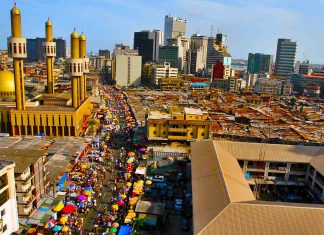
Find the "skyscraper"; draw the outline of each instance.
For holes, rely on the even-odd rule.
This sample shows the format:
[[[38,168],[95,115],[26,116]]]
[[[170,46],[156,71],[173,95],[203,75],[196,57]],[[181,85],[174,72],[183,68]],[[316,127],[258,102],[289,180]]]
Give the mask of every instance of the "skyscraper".
[[[33,62],[44,61],[45,57],[44,58],[43,45],[44,41],[45,43],[45,38],[36,38],[34,39],[27,39],[27,62]]]
[[[151,32],[152,31],[147,31],[135,32],[134,35],[134,49],[138,50],[140,56],[142,56],[142,62],[143,64],[147,62],[153,61],[157,61],[158,60],[159,50],[160,45],[161,47],[162,41],[162,33],[158,30],[154,30]]]
[[[190,43],[190,41],[187,36],[183,35],[179,35],[178,37],[172,39],[168,39],[167,46],[179,47],[178,48],[178,69],[181,71],[186,72],[184,73],[189,72],[186,68],[188,65],[188,55]]]
[[[66,49],[67,48],[66,45],[66,40],[65,40],[60,37],[56,38],[54,38],[54,42],[56,42],[56,58],[62,58],[66,59],[67,58]]]
[[[190,47],[191,53],[191,64],[192,62],[191,69],[191,73],[194,73],[206,67],[207,57],[208,39],[206,36],[202,36],[199,34],[195,34],[191,36],[191,43]]]
[[[110,59],[110,51],[107,49],[99,49],[99,57],[102,56],[108,59]]]
[[[167,45],[168,38],[169,39],[177,38],[180,35],[185,35],[186,33],[186,20],[184,19],[173,17],[169,16],[171,15],[166,15],[168,16],[165,16],[164,39],[164,45]]]
[[[248,64],[247,71],[252,74],[262,74],[264,73],[271,74],[272,65],[273,63],[273,59],[272,55],[270,55],[259,53],[249,53],[248,58]]]
[[[277,48],[276,59],[275,66],[275,70],[274,72],[275,76],[282,77],[286,77],[286,76],[294,71],[294,65],[296,57],[297,46],[297,42],[290,41],[292,40],[290,39],[278,39]]]

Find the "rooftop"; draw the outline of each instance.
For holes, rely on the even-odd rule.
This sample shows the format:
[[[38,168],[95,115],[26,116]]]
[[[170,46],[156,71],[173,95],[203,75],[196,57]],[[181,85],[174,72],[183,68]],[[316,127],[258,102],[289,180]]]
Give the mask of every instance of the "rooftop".
[[[211,234],[215,235],[222,234],[319,234],[324,226],[324,207],[320,205],[285,203],[257,201],[254,196],[245,178],[236,158],[229,150],[238,149],[235,153],[237,156],[239,151],[244,155],[248,147],[246,146],[242,149],[234,144],[231,148],[223,143],[216,141],[207,140],[192,143],[192,178],[193,200],[194,228],[194,234],[204,235]],[[282,149],[277,149],[277,153],[281,153]],[[257,146],[248,146],[254,148],[258,150]],[[311,156],[315,152],[310,152]]]

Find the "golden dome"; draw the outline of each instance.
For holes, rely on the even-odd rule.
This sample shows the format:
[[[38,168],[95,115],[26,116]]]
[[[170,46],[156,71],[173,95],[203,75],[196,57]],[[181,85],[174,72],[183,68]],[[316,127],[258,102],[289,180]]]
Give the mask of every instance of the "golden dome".
[[[16,7],[16,4],[13,5],[15,6],[11,9],[11,13],[14,14],[19,15],[20,14],[20,10]]]
[[[84,34],[82,33],[79,37],[80,40],[86,40],[86,38]]]
[[[75,28],[71,35],[71,38],[75,38],[78,39],[79,37],[78,33],[75,31]]]
[[[5,70],[4,71],[0,71],[0,92],[15,92],[15,88],[14,75],[12,72]]]
[[[46,25],[52,25],[52,23],[49,17],[47,21],[46,20]]]

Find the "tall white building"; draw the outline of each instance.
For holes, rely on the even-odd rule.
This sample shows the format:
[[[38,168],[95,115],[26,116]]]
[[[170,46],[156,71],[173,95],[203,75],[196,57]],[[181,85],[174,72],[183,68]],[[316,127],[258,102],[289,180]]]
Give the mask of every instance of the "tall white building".
[[[173,68],[171,67],[169,62],[165,62],[162,64],[157,64],[153,65],[153,83],[158,86],[160,84],[161,78],[176,78],[178,75],[178,68]]]
[[[15,185],[14,170],[15,164],[13,161],[1,160],[0,163],[0,234],[5,235],[9,235],[17,231],[18,231],[19,227],[17,207],[16,194]]]
[[[168,39],[168,42],[167,42],[169,46],[174,46],[178,47],[178,69],[182,71],[186,71],[186,68],[189,62],[188,53],[190,46],[190,41],[187,36],[184,35],[180,35],[175,38],[171,39]]]
[[[141,81],[142,58],[142,57],[137,55],[119,54],[115,54],[115,77],[116,85],[129,87],[127,86],[136,86],[140,85]]]
[[[168,39],[171,39],[176,38],[180,35],[186,35],[186,20],[184,19],[173,17],[169,15],[165,16],[164,38],[164,45],[167,45]]]
[[[191,64],[194,60],[195,62],[195,66],[192,66],[191,70],[191,74],[192,73],[198,72],[197,71],[205,68],[207,63],[207,56],[208,42],[208,38],[199,34],[193,34],[190,41],[191,57]]]

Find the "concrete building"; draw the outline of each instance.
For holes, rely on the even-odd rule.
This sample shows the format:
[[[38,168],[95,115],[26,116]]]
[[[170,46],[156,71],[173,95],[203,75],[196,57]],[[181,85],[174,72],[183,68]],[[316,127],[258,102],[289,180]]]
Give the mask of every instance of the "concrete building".
[[[14,174],[15,162],[8,160],[0,160],[0,218],[0,233],[4,235],[10,235],[19,230],[19,226],[17,208],[16,192],[15,187],[15,181]]]
[[[131,49],[130,46],[125,45],[121,43],[122,44],[115,44],[115,47],[113,53],[113,58],[114,60],[117,55],[138,55],[138,50],[134,49]]]
[[[143,64],[147,62],[157,62],[159,57],[159,47],[162,46],[162,34],[160,30],[155,30],[151,31],[147,31],[135,32],[134,35],[134,49],[138,50],[139,55],[142,56],[142,62]]]
[[[168,39],[171,39],[176,38],[180,35],[186,35],[186,20],[170,16],[171,15],[167,15],[165,16],[164,35],[164,44],[166,47]]]
[[[115,70],[114,68],[115,74],[115,80],[117,85],[122,86],[139,86],[141,82],[142,57],[137,55],[119,54],[115,56],[115,64],[114,62]]]
[[[297,42],[290,41],[292,40],[290,39],[278,39],[276,57],[274,75],[278,77],[286,77],[294,71],[294,66],[296,57],[297,47]]]
[[[195,73],[199,70],[201,70],[205,68],[207,63],[207,56],[208,42],[208,38],[199,34],[194,34],[193,36],[192,34],[190,41],[191,61],[191,73]]]
[[[305,61],[303,62],[297,61],[295,65],[295,73],[296,73],[300,75],[311,75],[311,70],[310,66],[309,61]]]
[[[105,58],[110,59],[110,51],[107,49],[99,49],[99,54],[97,55],[102,56]]]
[[[226,141],[218,141],[204,140],[191,143],[192,198],[193,202],[193,235],[204,235],[211,234],[215,235],[232,234],[265,234],[269,233],[282,235],[287,234],[320,234],[324,225],[324,207],[318,204],[296,203],[257,200],[256,193],[251,190],[256,185],[266,184],[270,187],[291,184],[295,187],[307,187],[323,199],[324,193],[323,182],[323,172],[324,154],[323,147],[309,146],[264,144]],[[263,164],[260,164],[260,150],[265,152]]]
[[[171,67],[178,68],[180,67],[179,54],[179,47],[177,46],[163,46],[159,48],[159,58],[158,62],[160,63],[169,62]]]
[[[272,67],[273,63],[273,56],[260,53],[249,53],[248,58],[248,62],[247,71],[251,74],[271,74]]]
[[[43,45],[44,41],[45,43],[45,38],[36,38],[34,39],[27,39],[27,62],[32,63],[30,62],[35,62],[44,61],[45,57],[44,58]]]
[[[162,64],[157,64],[153,65],[153,82],[156,86],[160,85],[162,77],[163,78],[177,78],[178,74],[178,68],[173,68],[171,67],[169,62],[165,62]]]
[[[176,38],[170,39],[168,39],[168,46],[173,46],[178,47],[178,69],[186,74],[189,73],[188,66],[190,66],[190,56],[187,55],[190,54],[189,47],[190,49],[190,43],[188,37],[184,35],[180,35]]]
[[[171,107],[167,110],[161,111],[149,111],[147,119],[147,136],[149,141],[164,141],[168,140],[173,141],[190,141],[202,139],[208,139],[210,131],[210,121],[207,112],[200,110],[201,109],[187,108]]]
[[[291,75],[288,80],[293,84],[293,89],[300,94],[303,94],[308,84],[315,84],[319,86],[320,86],[320,95],[323,96],[324,96],[324,76],[314,75]]]
[[[62,58],[67,59],[65,58],[70,58],[70,54],[69,47],[66,46],[66,40],[62,39],[64,38],[59,37],[58,38],[54,38],[54,40],[52,41],[56,42],[56,58]]]
[[[255,92],[259,93],[263,93],[275,95],[282,95],[286,96],[291,94],[293,88],[292,84],[288,81],[284,80],[272,79],[258,79],[255,84],[253,88]]]
[[[42,203],[42,198],[48,193],[50,181],[49,182],[48,176],[49,172],[47,167],[48,159],[43,150],[38,150],[24,149],[26,150],[16,149],[7,148],[5,149],[0,149],[1,153],[0,160],[9,160],[15,162],[16,166],[14,170],[17,203],[18,207],[18,216],[21,218],[30,216]]]

